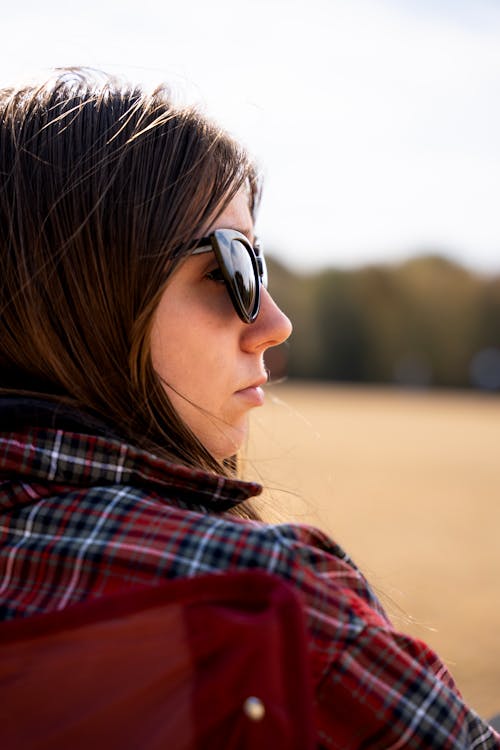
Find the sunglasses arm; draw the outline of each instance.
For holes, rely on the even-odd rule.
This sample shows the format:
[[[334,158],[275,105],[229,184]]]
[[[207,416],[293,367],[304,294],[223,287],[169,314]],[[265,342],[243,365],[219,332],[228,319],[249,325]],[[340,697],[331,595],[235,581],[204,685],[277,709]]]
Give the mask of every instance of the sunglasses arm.
[[[191,253],[191,255],[197,255],[206,253],[211,252],[213,252],[213,248],[211,244],[212,243],[208,244],[204,244],[197,247]],[[210,241],[207,237],[207,242],[209,243]]]

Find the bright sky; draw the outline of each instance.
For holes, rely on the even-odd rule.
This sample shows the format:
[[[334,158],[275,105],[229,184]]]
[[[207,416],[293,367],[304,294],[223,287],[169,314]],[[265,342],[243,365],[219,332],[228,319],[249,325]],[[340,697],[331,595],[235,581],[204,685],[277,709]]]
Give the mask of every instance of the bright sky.
[[[186,98],[199,100],[257,156],[265,175],[265,189],[258,230],[268,248],[288,264],[300,268],[396,260],[423,251],[438,251],[481,271],[500,271],[500,2],[496,0],[196,0],[86,0],[77,4],[62,0],[23,0],[3,10],[0,55],[0,84],[10,84],[40,70],[57,66],[83,64],[123,74],[137,82],[173,81]]]

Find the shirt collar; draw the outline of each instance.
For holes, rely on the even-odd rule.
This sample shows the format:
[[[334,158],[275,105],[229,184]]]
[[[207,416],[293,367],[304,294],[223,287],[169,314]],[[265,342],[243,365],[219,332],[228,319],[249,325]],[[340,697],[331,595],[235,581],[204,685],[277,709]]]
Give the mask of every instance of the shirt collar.
[[[0,479],[7,480],[14,476],[24,482],[47,482],[78,487],[118,484],[131,486],[150,491],[181,507],[222,512],[261,492],[261,485],[229,478],[169,462],[141,449],[123,442],[103,424],[66,407],[57,407],[57,414],[52,403],[47,408],[47,402],[18,399],[0,399],[1,422],[0,437]],[[37,426],[29,426],[27,416],[30,411],[32,422]]]

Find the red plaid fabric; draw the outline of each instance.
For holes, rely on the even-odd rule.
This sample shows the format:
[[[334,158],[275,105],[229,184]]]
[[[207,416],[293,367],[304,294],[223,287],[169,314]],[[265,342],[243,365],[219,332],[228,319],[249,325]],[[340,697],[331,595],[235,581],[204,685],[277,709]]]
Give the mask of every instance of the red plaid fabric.
[[[0,617],[7,619],[60,610],[68,605],[139,585],[154,585],[166,579],[258,568],[291,582],[302,600],[308,627],[310,664],[315,690],[318,745],[330,749],[370,748],[384,750],[415,749],[500,748],[500,737],[465,705],[446,667],[424,644],[394,630],[362,574],[337,544],[315,528],[292,524],[275,525],[239,520],[224,513],[229,507],[261,491],[258,485],[222,478],[170,464],[87,425],[77,428],[77,419],[53,413],[30,427],[29,405],[4,410],[0,430]]]

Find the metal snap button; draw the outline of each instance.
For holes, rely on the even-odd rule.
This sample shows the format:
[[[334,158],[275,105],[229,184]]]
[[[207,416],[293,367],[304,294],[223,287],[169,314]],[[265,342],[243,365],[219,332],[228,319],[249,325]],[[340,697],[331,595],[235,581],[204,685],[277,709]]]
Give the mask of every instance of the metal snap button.
[[[243,708],[244,712],[249,719],[253,721],[260,721],[264,718],[265,714],[265,707],[263,703],[259,698],[254,696],[250,696],[244,701]]]

